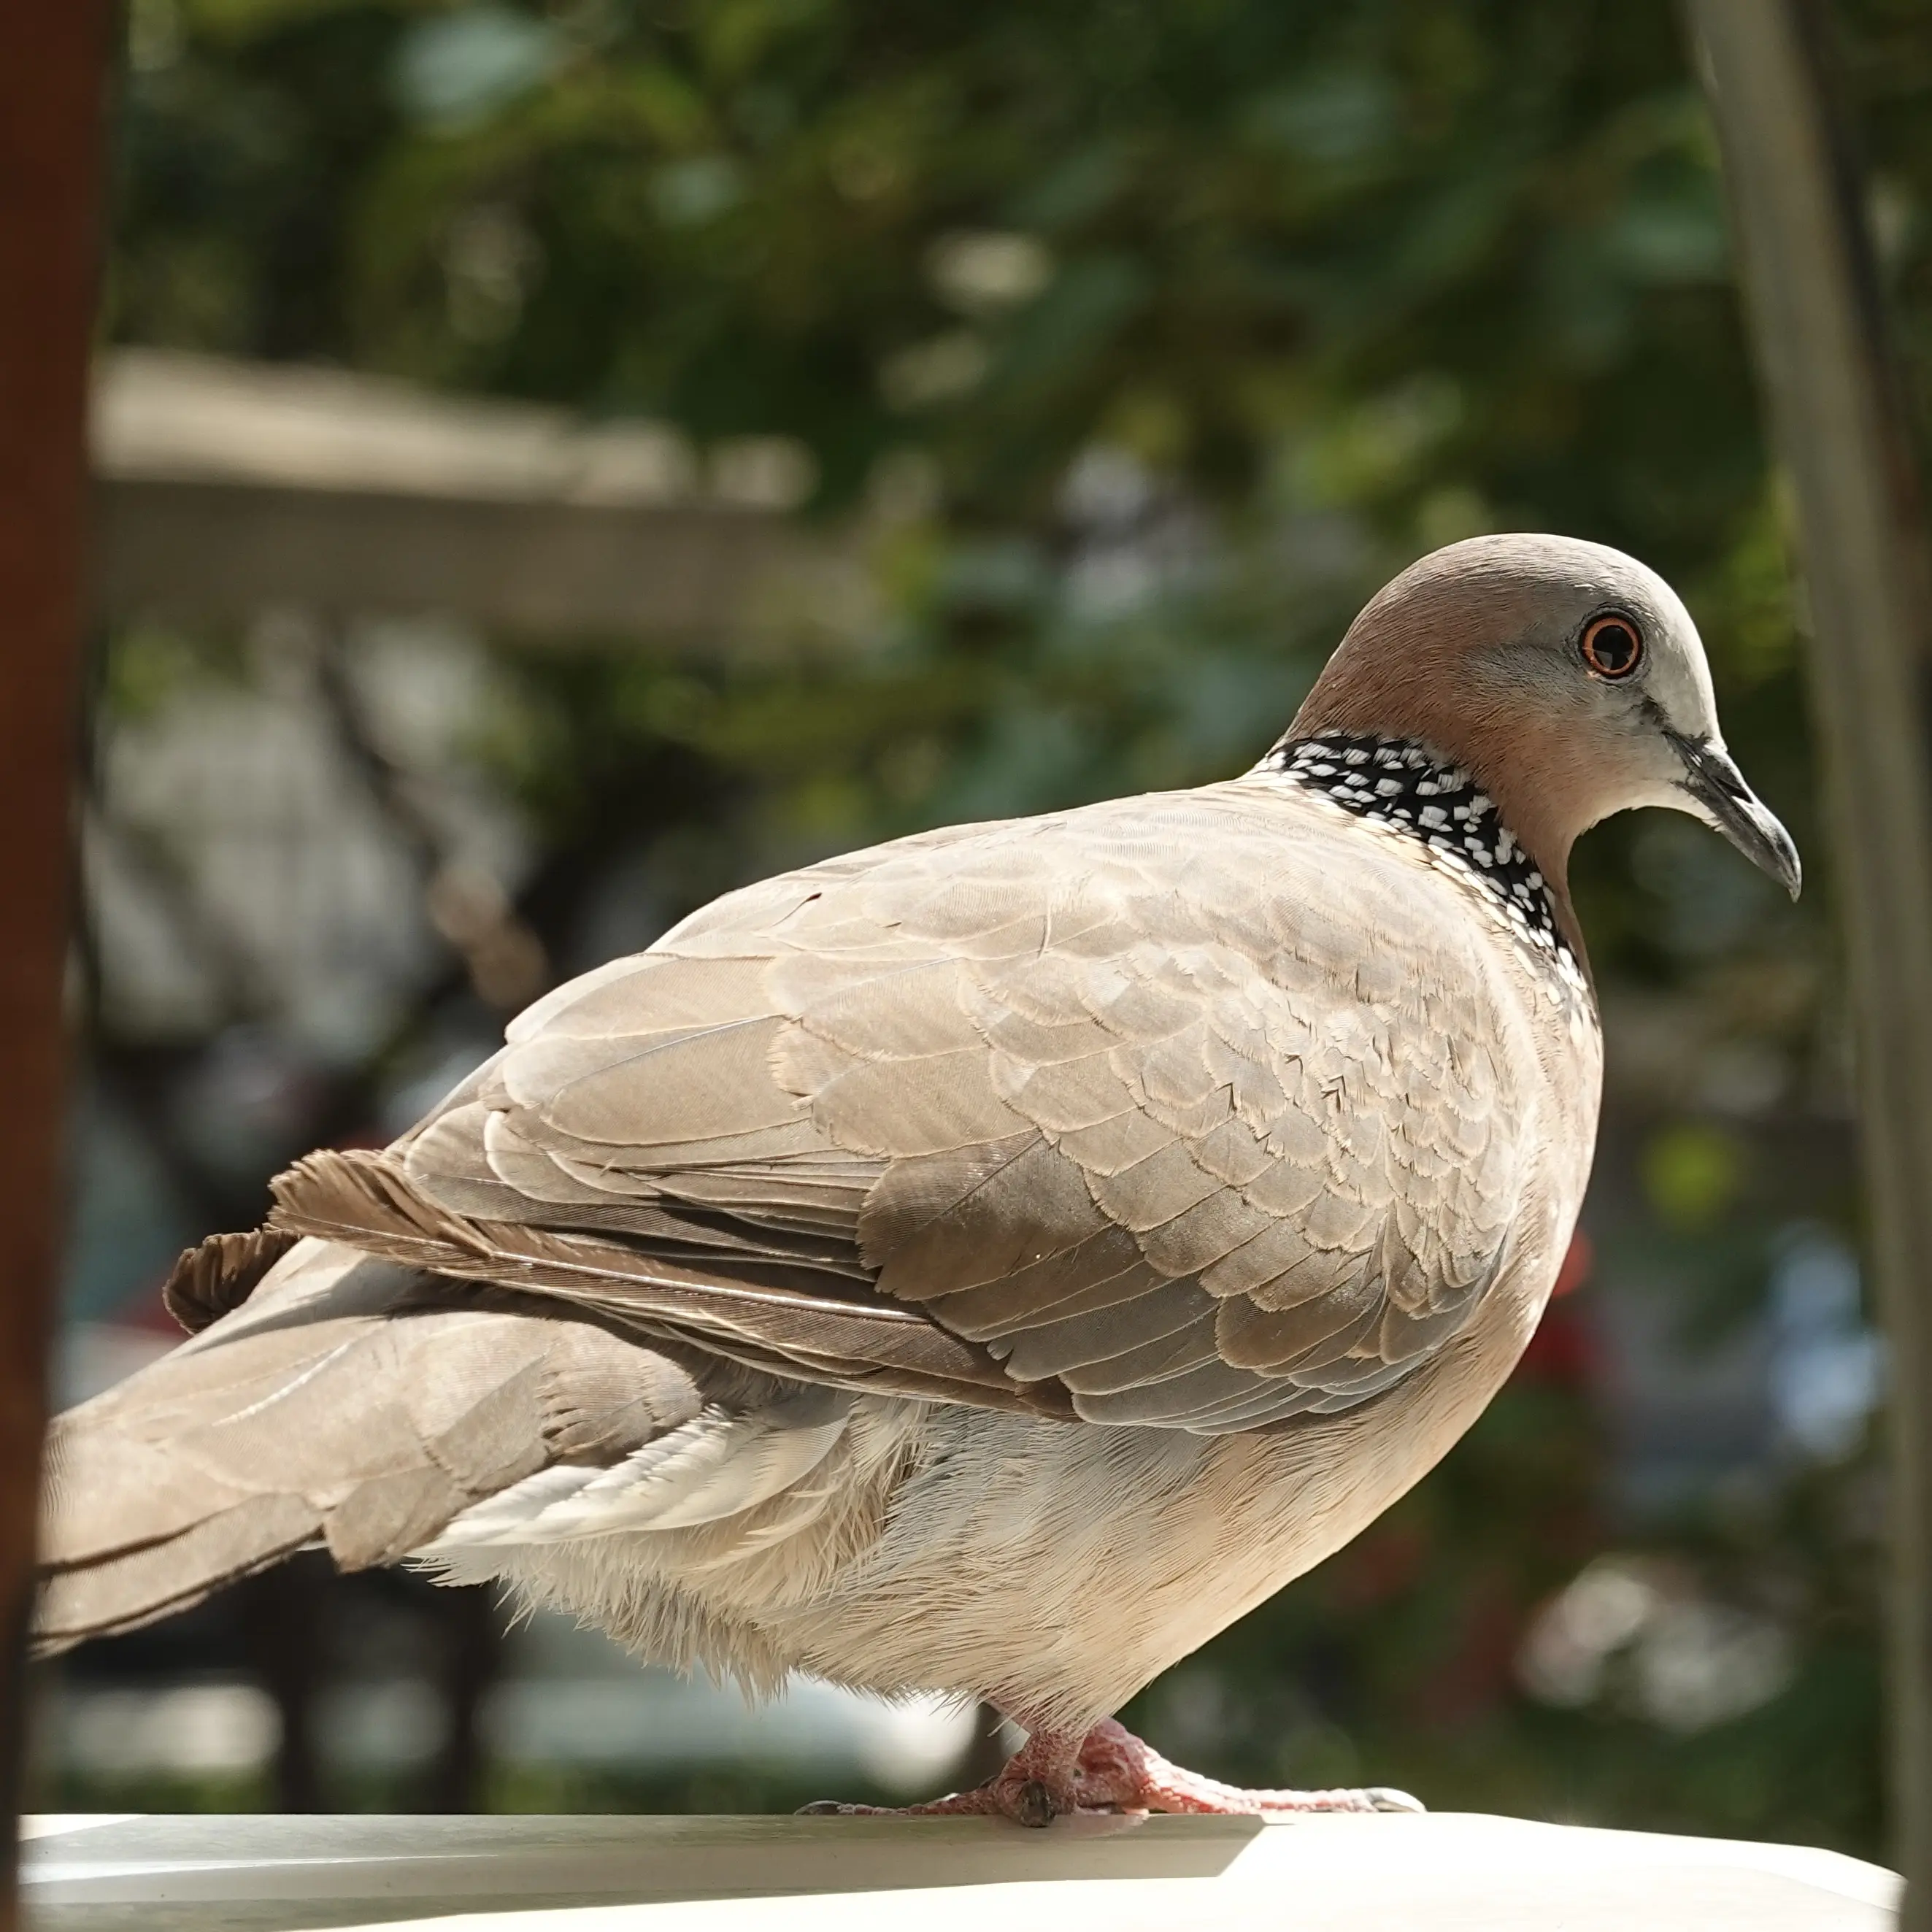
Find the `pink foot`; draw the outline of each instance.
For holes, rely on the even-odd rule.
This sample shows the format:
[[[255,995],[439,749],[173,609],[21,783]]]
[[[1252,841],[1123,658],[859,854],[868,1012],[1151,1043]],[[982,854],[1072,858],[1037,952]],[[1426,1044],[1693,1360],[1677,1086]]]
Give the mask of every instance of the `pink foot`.
[[[893,1808],[823,1801],[803,1808],[800,1815],[854,1815],[900,1816],[1003,1816],[1028,1827],[1043,1828],[1057,1816],[1077,1811],[1246,1815],[1283,1813],[1422,1811],[1425,1808],[1408,1794],[1385,1788],[1310,1792],[1241,1789],[1200,1776],[1170,1763],[1112,1718],[1098,1722],[1080,1742],[1066,1732],[1036,1731],[993,1780],[975,1789],[922,1804]]]
[[[1286,1813],[1421,1812],[1425,1808],[1408,1794],[1384,1787],[1318,1791],[1242,1789],[1201,1776],[1169,1762],[1113,1719],[1096,1723],[1084,1739],[1078,1754],[1076,1792],[1079,1809],[1092,1810],[1246,1815]]]
[[[848,1815],[900,1816],[1003,1816],[1029,1828],[1044,1828],[1056,1816],[1078,1810],[1077,1768],[1080,1742],[1076,1734],[1036,1730],[994,1778],[979,1787],[927,1802],[897,1808],[821,1801],[802,1807],[799,1815]]]

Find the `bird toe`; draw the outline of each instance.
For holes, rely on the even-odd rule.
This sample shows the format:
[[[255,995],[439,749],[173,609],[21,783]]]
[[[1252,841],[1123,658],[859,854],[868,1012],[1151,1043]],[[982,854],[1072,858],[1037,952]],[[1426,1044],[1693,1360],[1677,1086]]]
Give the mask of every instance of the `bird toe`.
[[[1365,1793],[1376,1812],[1426,1814],[1427,1808],[1424,1804],[1409,1793],[1390,1787],[1370,1787]]]

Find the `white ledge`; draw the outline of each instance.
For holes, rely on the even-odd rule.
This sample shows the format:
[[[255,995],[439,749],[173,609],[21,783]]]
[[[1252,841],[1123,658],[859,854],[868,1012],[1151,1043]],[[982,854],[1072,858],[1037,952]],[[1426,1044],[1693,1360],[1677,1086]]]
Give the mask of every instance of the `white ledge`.
[[[1900,1881],[1882,1869],[1826,1850],[1538,1824],[1492,1816],[1440,1814],[1294,1820],[1080,1817],[1034,1833],[993,1821],[738,1817],[74,1816],[28,1820],[23,1874],[29,1926],[42,1932],[294,1932],[346,1927],[473,1932],[1027,1932],[1105,1925],[1109,1932],[1881,1932],[1894,1924]]]

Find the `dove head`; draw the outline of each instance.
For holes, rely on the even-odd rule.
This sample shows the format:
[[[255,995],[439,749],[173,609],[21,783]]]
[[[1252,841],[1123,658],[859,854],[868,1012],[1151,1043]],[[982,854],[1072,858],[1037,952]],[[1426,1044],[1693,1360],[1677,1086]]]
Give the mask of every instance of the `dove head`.
[[[1570,848],[1580,833],[1611,813],[1645,805],[1670,807],[1704,820],[1796,897],[1802,874],[1790,837],[1748,787],[1724,746],[1704,648],[1688,611],[1663,579],[1634,559],[1604,546],[1546,535],[1480,537],[1442,548],[1410,566],[1371,600],[1351,626],[1287,734],[1291,740],[1333,730],[1416,740],[1468,771],[1544,874],[1564,892]]]

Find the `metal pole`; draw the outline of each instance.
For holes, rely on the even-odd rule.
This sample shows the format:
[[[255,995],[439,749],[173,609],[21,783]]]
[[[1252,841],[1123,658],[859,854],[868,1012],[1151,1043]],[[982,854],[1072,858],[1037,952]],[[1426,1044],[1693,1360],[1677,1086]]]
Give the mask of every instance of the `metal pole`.
[[[1822,59],[1823,22],[1813,0],[1687,0],[1692,32],[1718,126],[1771,426],[1796,499],[1798,550],[1810,608],[1813,704],[1856,1006],[1864,1155],[1878,1300],[1891,1352],[1890,1801],[1894,1852],[1908,1880],[1906,1932],[1932,1932],[1932,788],[1925,740],[1928,604],[1924,530],[1862,215]]]
[[[104,10],[94,0],[0,0],[0,1932],[16,1924],[14,1873],[22,1733],[21,1648],[32,1600],[46,1348],[61,1222],[62,1091],[64,1062],[62,985],[68,945],[70,783],[82,604],[85,393],[95,280]]]

